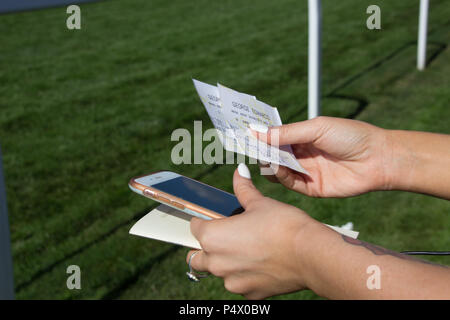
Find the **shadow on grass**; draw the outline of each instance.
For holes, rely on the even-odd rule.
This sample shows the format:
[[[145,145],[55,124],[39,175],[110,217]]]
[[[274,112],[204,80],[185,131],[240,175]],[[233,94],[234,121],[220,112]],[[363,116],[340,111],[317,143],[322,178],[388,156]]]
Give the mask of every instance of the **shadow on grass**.
[[[140,268],[132,275],[123,281],[115,288],[106,294],[100,299],[105,300],[110,300],[115,299],[120,296],[120,294],[124,291],[129,287],[137,282],[141,275],[147,273],[151,271],[153,265],[158,262],[163,260],[179,250],[179,249],[183,247],[174,245],[169,248],[158,255],[150,259]]]

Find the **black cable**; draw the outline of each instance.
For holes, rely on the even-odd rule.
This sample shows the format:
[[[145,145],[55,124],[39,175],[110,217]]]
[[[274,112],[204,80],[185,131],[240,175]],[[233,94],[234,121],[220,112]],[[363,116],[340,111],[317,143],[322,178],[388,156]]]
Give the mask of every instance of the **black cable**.
[[[446,255],[450,255],[450,251],[404,251],[399,253],[402,253],[400,254],[415,255],[434,255],[439,256]]]

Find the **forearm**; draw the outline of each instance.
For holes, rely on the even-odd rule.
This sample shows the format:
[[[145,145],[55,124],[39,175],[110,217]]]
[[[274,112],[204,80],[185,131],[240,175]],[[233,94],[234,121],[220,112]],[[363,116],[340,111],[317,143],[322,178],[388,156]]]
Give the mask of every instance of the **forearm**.
[[[392,151],[387,154],[385,162],[387,176],[389,177],[387,189],[394,190],[402,190],[427,194],[447,199],[450,199],[450,135],[410,131],[392,130],[386,130]]]
[[[297,238],[298,257],[301,265],[307,287],[323,297],[334,299],[450,299],[450,269],[446,267],[432,264],[373,245],[349,238],[341,235],[324,226],[317,224],[303,232]],[[379,283],[375,280],[379,270]]]

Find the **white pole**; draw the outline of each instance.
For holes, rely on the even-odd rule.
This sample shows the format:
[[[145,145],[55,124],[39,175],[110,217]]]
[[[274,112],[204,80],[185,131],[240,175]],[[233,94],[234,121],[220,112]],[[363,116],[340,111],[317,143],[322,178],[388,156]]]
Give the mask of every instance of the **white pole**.
[[[14,299],[13,272],[11,252],[10,245],[10,239],[8,219],[5,187],[4,183],[3,174],[1,150],[0,151],[0,300],[9,300]]]
[[[308,57],[308,118],[311,119],[320,115],[320,102],[321,80],[321,0],[308,0],[308,20],[309,24],[308,31],[309,32]]]
[[[427,28],[428,20],[429,0],[421,0],[420,3],[419,24],[418,29],[418,40],[417,63],[417,68],[421,71],[425,69],[426,65],[426,60],[427,38]]]

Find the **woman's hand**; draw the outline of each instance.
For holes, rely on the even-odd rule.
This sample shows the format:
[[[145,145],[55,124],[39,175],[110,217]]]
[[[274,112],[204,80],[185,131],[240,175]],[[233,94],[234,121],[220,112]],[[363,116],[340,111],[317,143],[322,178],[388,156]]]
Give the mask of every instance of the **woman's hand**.
[[[275,174],[276,180],[288,188],[307,195],[317,197],[344,197],[353,196],[375,190],[382,190],[390,188],[389,166],[392,161],[393,152],[389,138],[388,131],[360,121],[337,118],[319,117],[311,120],[276,127],[259,129],[253,133],[262,141],[278,145],[284,145],[291,144],[294,154],[303,167],[310,172],[310,177],[282,166],[271,166]],[[267,176],[272,183],[275,177]]]
[[[250,179],[250,173],[245,165],[241,164],[234,174],[233,184],[235,193],[245,212],[241,214],[227,218],[208,221],[195,218],[191,219],[191,232],[198,240],[203,250],[196,254],[190,264],[196,271],[206,271],[223,278],[225,287],[228,291],[239,294],[251,299],[259,299],[271,296],[305,289],[306,283],[302,273],[304,262],[295,254],[301,250],[296,243],[299,236],[311,225],[320,224],[298,208],[277,201],[263,196],[255,187]],[[195,251],[191,251],[186,258],[188,262],[190,255]]]
[[[299,209],[263,196],[252,184],[248,168],[242,163],[234,174],[234,191],[245,211],[239,215],[208,221],[195,218],[191,219],[191,231],[203,248],[190,260],[193,270],[209,272],[224,279],[225,288],[231,292],[243,295],[250,299],[260,299],[276,295],[302,290],[307,288],[324,297],[338,299],[449,299],[448,286],[450,282],[450,272],[448,268],[434,265],[368,243],[343,236],[315,220]],[[368,283],[372,276],[367,270],[374,266],[378,267],[382,290],[372,290]],[[187,257],[187,263],[191,255],[196,251],[190,251]]]

